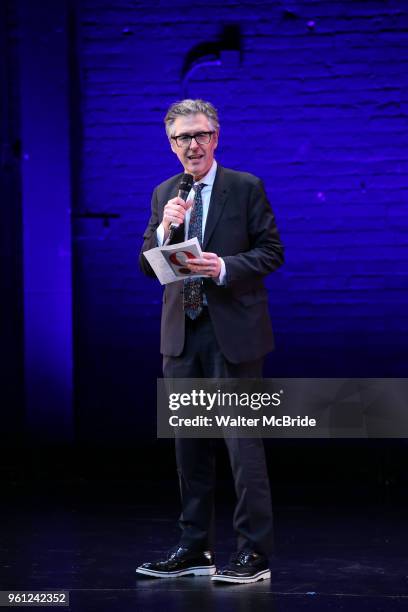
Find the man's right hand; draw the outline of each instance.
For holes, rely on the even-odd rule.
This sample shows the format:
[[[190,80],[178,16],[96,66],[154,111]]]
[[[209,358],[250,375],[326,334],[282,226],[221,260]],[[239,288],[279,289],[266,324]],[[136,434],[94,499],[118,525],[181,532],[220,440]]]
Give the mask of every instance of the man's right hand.
[[[166,202],[168,203],[164,206],[162,223],[166,238],[170,230],[170,225],[173,223],[180,225],[184,222],[185,215],[187,210],[192,206],[193,200],[184,201],[180,197],[176,197]]]

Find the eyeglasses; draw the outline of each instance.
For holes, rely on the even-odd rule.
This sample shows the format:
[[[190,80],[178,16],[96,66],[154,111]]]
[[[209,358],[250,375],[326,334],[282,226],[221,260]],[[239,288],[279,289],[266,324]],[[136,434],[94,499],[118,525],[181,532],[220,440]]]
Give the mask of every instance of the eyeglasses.
[[[198,145],[208,144],[211,140],[212,135],[216,132],[210,131],[208,132],[202,132],[191,135],[184,134],[179,136],[172,136],[171,139],[176,141],[177,146],[181,148],[189,148],[193,138]]]

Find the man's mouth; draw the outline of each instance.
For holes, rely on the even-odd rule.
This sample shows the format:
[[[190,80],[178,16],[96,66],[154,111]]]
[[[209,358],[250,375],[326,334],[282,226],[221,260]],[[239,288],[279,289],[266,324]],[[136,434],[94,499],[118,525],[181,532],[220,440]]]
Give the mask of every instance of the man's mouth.
[[[204,155],[190,155],[188,156],[187,156],[189,160],[196,160],[200,159],[204,157]]]

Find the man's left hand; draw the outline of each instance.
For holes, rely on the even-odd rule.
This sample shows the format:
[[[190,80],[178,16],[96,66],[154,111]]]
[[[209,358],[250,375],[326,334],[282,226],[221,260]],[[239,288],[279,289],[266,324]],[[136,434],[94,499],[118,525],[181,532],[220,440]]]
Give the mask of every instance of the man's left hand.
[[[219,257],[214,253],[207,252],[203,252],[201,258],[189,259],[186,263],[187,267],[195,274],[200,274],[214,278],[218,278],[220,274],[221,270],[221,262]]]

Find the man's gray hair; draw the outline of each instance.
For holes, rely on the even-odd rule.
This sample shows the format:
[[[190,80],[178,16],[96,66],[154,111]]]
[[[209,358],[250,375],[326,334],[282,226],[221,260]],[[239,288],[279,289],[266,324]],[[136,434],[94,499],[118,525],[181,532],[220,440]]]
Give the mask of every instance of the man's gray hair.
[[[209,120],[214,130],[219,131],[219,122],[217,110],[211,103],[200,99],[184,99],[184,100],[173,103],[169,108],[165,117],[164,121],[167,135],[170,139],[172,127],[177,117],[191,115],[201,113],[205,115]]]

